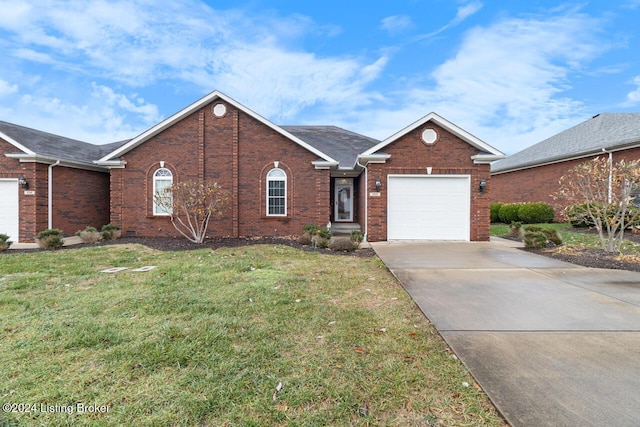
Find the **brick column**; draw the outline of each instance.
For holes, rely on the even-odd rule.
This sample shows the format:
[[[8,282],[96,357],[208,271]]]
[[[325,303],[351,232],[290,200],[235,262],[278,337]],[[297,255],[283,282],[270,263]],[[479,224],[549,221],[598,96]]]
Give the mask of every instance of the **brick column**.
[[[232,157],[232,237],[239,237],[239,111],[234,109],[233,114],[233,134]]]

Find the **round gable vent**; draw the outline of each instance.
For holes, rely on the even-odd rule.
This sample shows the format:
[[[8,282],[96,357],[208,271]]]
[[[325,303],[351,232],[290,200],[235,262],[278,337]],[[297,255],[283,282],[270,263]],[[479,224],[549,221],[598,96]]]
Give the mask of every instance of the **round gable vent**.
[[[212,107],[212,111],[215,116],[221,118],[219,117],[223,117],[226,115],[227,109],[225,105],[221,103],[218,103]]]
[[[438,134],[437,133],[434,129],[426,129],[422,132],[421,139],[427,144],[432,144],[436,142],[438,138]]]

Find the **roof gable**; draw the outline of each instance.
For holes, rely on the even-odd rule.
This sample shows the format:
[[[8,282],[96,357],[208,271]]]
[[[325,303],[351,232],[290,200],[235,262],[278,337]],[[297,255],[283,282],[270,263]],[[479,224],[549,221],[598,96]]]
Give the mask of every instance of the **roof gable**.
[[[207,95],[147,130],[120,147],[99,159],[96,163],[106,165],[113,165],[119,163],[118,157],[125,154],[186,117],[206,105],[217,99],[221,99],[272,129],[321,158],[324,162],[337,163],[334,159],[291,133],[273,123],[229,97],[216,90]]]
[[[362,153],[361,156],[365,157],[373,155],[415,129],[429,122],[432,122],[443,128],[462,139],[465,142],[478,149],[479,153],[472,157],[476,163],[485,163],[506,157],[503,153],[488,144],[466,131],[435,113],[431,112],[422,118],[413,123]]]
[[[585,157],[606,151],[615,151],[631,147],[635,145],[640,146],[640,113],[603,113],[525,149],[518,152],[492,165],[492,173],[501,173],[569,160],[576,158]]]

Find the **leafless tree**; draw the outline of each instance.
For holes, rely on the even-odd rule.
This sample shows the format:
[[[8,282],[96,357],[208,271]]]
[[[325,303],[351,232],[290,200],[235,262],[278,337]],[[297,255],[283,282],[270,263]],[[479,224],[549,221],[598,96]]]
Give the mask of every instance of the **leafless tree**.
[[[212,216],[220,216],[229,199],[228,193],[215,182],[204,182],[186,181],[177,183],[155,194],[155,203],[165,212],[170,213],[172,223],[176,230],[189,240],[195,243],[201,244],[205,239],[209,223]]]
[[[633,205],[633,197],[640,187],[640,162],[621,160],[615,163],[609,158],[600,156],[576,166],[560,179],[559,198],[564,199],[568,205],[579,205],[581,209],[574,209],[573,215],[593,225],[598,232],[602,249],[608,252],[620,252],[624,237],[625,230],[640,220],[640,210]]]

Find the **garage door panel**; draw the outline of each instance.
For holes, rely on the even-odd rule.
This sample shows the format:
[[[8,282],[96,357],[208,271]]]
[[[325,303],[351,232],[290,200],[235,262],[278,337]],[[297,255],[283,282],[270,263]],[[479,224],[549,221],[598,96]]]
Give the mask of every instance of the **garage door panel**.
[[[9,235],[11,241],[18,242],[19,218],[18,180],[0,180],[0,233]]]
[[[469,240],[470,220],[469,210],[470,198],[470,178],[466,176],[430,176],[390,176],[388,183],[388,240]]]

